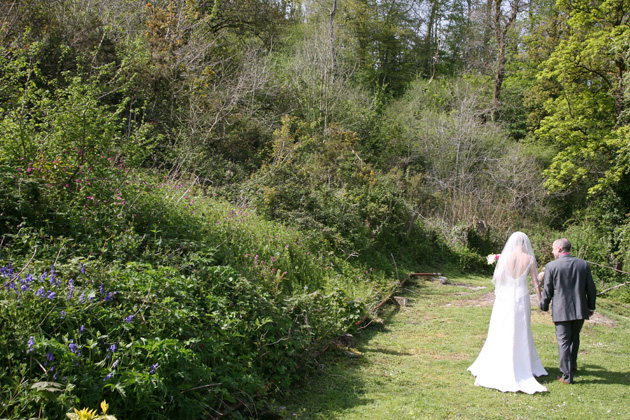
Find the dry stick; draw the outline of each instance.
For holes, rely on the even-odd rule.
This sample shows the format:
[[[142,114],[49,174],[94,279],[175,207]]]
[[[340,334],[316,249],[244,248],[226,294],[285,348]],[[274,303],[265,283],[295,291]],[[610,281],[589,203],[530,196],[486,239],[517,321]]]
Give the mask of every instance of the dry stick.
[[[16,277],[23,273],[27,268],[29,266],[33,259],[36,253],[37,249],[37,245],[35,245],[33,254],[30,259],[27,263],[22,269],[15,277]]]
[[[585,261],[589,264],[591,264],[599,266],[604,268],[608,268],[622,274],[630,275],[630,273],[619,270],[613,267],[608,266],[588,261]],[[611,287],[602,291],[597,294],[597,296],[599,296],[609,291],[617,289],[627,285],[630,284],[630,282],[627,282],[622,284]]]
[[[229,415],[240,408],[246,404],[239,400],[239,402],[235,404],[230,407],[225,411],[223,413],[219,413],[216,417],[211,417],[214,419],[221,419]],[[412,277],[427,276],[441,276],[441,273],[410,273],[397,287],[396,289],[400,288],[406,281]],[[377,311],[381,307],[392,297],[396,290],[394,290],[391,294],[381,301],[372,311]],[[317,357],[323,353],[331,346],[334,340],[328,343],[323,349],[312,354],[313,358]],[[369,317],[369,313],[363,319],[358,321],[355,325],[359,326]],[[265,385],[265,388],[268,389],[273,385],[273,381]],[[305,365],[301,365],[294,370],[300,369]]]
[[[585,261],[589,264],[591,264],[599,266],[604,268],[608,268],[622,274],[630,275],[630,273],[617,269],[616,268],[600,264],[588,261]]]
[[[602,291],[597,294],[597,296],[599,296],[609,291],[620,288],[629,284],[630,284],[630,282],[627,282],[613,287],[611,287]]]

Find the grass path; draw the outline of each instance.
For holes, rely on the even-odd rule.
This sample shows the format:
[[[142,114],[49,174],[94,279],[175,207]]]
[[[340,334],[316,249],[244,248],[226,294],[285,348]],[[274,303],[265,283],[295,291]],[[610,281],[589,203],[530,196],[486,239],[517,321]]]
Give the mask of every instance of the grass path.
[[[409,299],[408,307],[386,306],[382,314],[382,323],[370,325],[357,336],[355,346],[362,356],[354,357],[342,349],[329,351],[319,360],[321,368],[277,403],[286,407],[285,418],[306,419],[514,419],[630,419],[630,308],[599,299],[597,315],[585,324],[582,334],[582,345],[578,361],[579,367],[574,386],[564,385],[556,380],[558,360],[554,329],[550,314],[532,308],[532,329],[539,356],[550,375],[539,379],[548,389],[547,393],[531,395],[520,393],[506,393],[474,386],[474,378],[466,369],[475,359],[485,340],[494,297],[487,277],[470,276],[449,278],[449,284],[419,279],[398,294]]]

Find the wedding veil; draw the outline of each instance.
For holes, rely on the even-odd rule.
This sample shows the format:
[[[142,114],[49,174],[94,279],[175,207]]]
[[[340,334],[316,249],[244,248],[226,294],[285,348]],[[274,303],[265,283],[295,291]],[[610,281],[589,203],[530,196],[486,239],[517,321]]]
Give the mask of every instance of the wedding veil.
[[[526,234],[522,232],[515,232],[510,237],[506,243],[497,262],[492,281],[495,287],[499,287],[502,281],[508,276],[513,279],[517,279],[528,272],[533,264],[534,270],[537,271],[536,261],[532,246],[530,241]]]

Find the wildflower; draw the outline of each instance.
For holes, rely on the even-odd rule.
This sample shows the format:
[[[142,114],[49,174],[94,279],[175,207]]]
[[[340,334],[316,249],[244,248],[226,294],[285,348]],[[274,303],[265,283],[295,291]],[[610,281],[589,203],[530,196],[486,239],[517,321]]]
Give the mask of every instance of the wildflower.
[[[114,291],[116,292],[108,292],[105,297],[104,300],[106,302],[111,301],[113,298],[118,292]]]
[[[84,325],[81,325],[79,329],[79,333],[82,334],[84,331]]]
[[[134,314],[130,315],[124,319],[126,321],[124,322],[131,323],[133,321],[134,315],[132,315]]]
[[[77,355],[78,356],[82,355],[81,354],[80,350],[77,344],[73,343],[70,343],[68,346],[71,352]]]
[[[54,358],[53,353],[49,352],[46,355],[48,361],[52,361]]]
[[[115,369],[116,369],[120,361],[120,359],[118,359],[112,364],[112,368]]]
[[[56,296],[56,292],[52,291],[50,291],[46,297],[51,300],[55,298]]]
[[[80,268],[80,270],[81,274],[85,274],[85,267],[83,263],[81,263]]]
[[[28,348],[27,353],[29,353],[33,351],[34,341],[34,337],[32,336],[30,336],[30,338],[28,342]]]
[[[64,319],[66,316],[67,315],[65,311],[61,311],[61,312],[60,314],[62,319]]]
[[[111,351],[112,353],[116,351],[116,349],[117,349],[115,344],[112,344],[108,349],[108,351]]]
[[[155,363],[154,365],[151,365],[150,374],[151,375],[155,374],[158,367],[159,367],[159,363]]]
[[[103,381],[106,381],[110,379],[114,376],[114,372],[110,372],[104,379]]]

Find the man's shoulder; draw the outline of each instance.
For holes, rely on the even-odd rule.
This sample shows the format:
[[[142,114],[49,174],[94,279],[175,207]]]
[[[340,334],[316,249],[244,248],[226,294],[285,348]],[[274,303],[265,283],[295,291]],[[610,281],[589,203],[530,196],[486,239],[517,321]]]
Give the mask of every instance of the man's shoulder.
[[[545,265],[545,271],[558,267],[560,265],[562,265],[561,261],[558,259],[556,259],[549,262]]]
[[[566,255],[556,259],[546,264],[545,270],[563,267],[567,267],[582,268],[588,267],[588,262],[584,260],[570,255]]]

